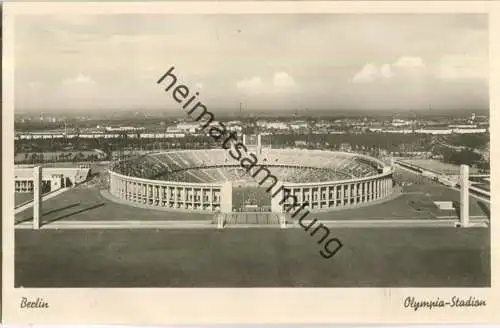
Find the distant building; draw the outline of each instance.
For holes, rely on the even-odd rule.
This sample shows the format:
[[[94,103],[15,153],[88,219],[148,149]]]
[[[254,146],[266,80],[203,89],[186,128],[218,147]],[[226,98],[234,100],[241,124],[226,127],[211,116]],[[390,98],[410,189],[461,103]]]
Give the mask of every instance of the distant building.
[[[468,125],[462,124],[458,124],[460,125],[451,125],[447,126],[450,128],[467,129],[474,129],[478,127],[477,124],[466,124]]]
[[[121,127],[112,127],[108,126],[104,129],[108,132],[120,132],[135,131],[139,131],[144,130],[144,127],[133,127],[129,126]]]
[[[288,124],[284,122],[274,122],[258,121],[257,124],[257,126],[262,127],[260,128],[279,130],[287,130],[290,128]]]
[[[391,123],[391,125],[396,127],[403,126],[407,126],[411,124],[411,122],[409,121],[404,120],[400,119],[393,119]]]
[[[345,152],[350,152],[352,151],[352,147],[351,144],[347,143],[342,143],[340,146],[340,151]]]
[[[303,121],[295,121],[289,124],[289,125],[292,130],[296,130],[308,128],[308,126],[307,122]]]
[[[481,133],[485,133],[489,130],[485,128],[454,128],[453,131],[453,133],[462,134],[470,134]]]
[[[415,132],[416,133],[426,134],[441,135],[451,134],[452,133],[452,129],[448,128],[424,128],[420,129],[416,129]]]
[[[201,128],[199,123],[178,123],[176,127],[180,132],[191,133],[195,133]]]
[[[48,192],[60,189],[61,188],[74,186],[87,180],[89,176],[90,170],[89,168],[42,168],[42,187],[44,192]],[[33,167],[27,166],[15,167],[15,192],[33,192]]]

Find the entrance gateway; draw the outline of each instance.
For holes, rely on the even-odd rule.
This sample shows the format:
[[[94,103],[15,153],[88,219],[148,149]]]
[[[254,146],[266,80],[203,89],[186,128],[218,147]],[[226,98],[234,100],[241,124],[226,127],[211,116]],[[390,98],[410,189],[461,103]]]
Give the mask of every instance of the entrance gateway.
[[[227,182],[224,188],[225,190],[224,195],[231,195],[230,200],[230,207],[228,203],[221,206],[221,213],[217,215],[218,223],[218,228],[223,228],[224,224],[247,224],[280,225],[284,225],[284,215],[280,209],[281,207],[277,203],[272,207],[272,192],[267,191],[268,186],[263,186],[259,185],[258,181],[254,178],[242,168],[234,168],[236,175],[241,179]],[[259,134],[243,134],[241,140],[248,150],[248,154],[252,153],[256,156],[260,163],[262,160],[262,136]],[[279,198],[278,202],[282,200],[283,195],[275,195]]]

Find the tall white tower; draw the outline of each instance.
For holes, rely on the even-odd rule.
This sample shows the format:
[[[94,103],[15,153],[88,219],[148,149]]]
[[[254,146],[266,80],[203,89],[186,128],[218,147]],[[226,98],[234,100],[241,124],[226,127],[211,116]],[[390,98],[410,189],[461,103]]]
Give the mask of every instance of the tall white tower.
[[[461,165],[460,174],[460,183],[461,187],[460,194],[460,222],[462,227],[465,227],[469,226],[469,185],[470,187],[469,178],[469,165]]]
[[[36,167],[34,167],[33,176],[33,187],[34,195],[33,202],[34,200],[33,207],[33,229],[40,229],[40,222],[42,206],[42,168],[39,166]]]

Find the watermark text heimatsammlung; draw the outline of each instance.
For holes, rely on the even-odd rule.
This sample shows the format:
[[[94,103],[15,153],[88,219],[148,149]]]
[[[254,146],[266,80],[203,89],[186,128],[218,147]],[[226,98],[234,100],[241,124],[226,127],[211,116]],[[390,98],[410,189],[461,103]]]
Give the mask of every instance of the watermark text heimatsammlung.
[[[239,161],[239,165],[250,175],[255,178],[260,175],[261,179],[258,183],[261,186],[267,184],[266,192],[271,193],[273,198],[283,193],[282,198],[279,203],[281,206],[287,202],[286,211],[289,215],[292,210],[291,217],[295,219],[301,212],[302,214],[298,220],[298,224],[313,237],[319,235],[318,243],[324,247],[320,250],[320,255],[327,259],[332,257],[344,246],[337,237],[330,237],[330,229],[315,218],[306,225],[305,220],[310,213],[307,209],[308,203],[306,202],[300,204],[295,195],[291,195],[282,185],[273,192],[273,188],[278,184],[278,178],[272,174],[266,166],[258,164],[260,162],[255,154],[248,152],[247,147],[243,143],[239,141],[236,131],[228,131],[222,122],[216,121],[215,116],[198,98],[200,92],[191,93],[188,87],[183,84],[178,84],[177,76],[173,72],[176,67],[171,67],[156,83],[165,85],[164,92],[171,92],[172,98],[186,110],[188,116],[198,122],[203,130],[217,142],[221,144],[221,146],[234,160]],[[320,223],[315,226],[318,221]]]

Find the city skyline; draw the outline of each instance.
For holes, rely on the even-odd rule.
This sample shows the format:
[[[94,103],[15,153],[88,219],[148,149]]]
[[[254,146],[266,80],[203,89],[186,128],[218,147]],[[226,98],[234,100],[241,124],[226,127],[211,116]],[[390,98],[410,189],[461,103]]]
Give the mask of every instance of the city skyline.
[[[200,101],[214,110],[235,109],[243,102],[245,110],[282,113],[293,110],[313,109],[317,110],[338,109],[364,111],[395,110],[488,108],[488,35],[487,16],[477,14],[387,15],[318,14],[312,15],[186,15],[40,16],[20,17],[16,22],[15,52],[16,56],[15,86],[16,112],[83,111],[94,114],[106,110],[164,110],[175,115],[183,115],[174,102],[156,89],[155,82],[170,66],[175,66],[179,79],[192,90],[200,93]]]

